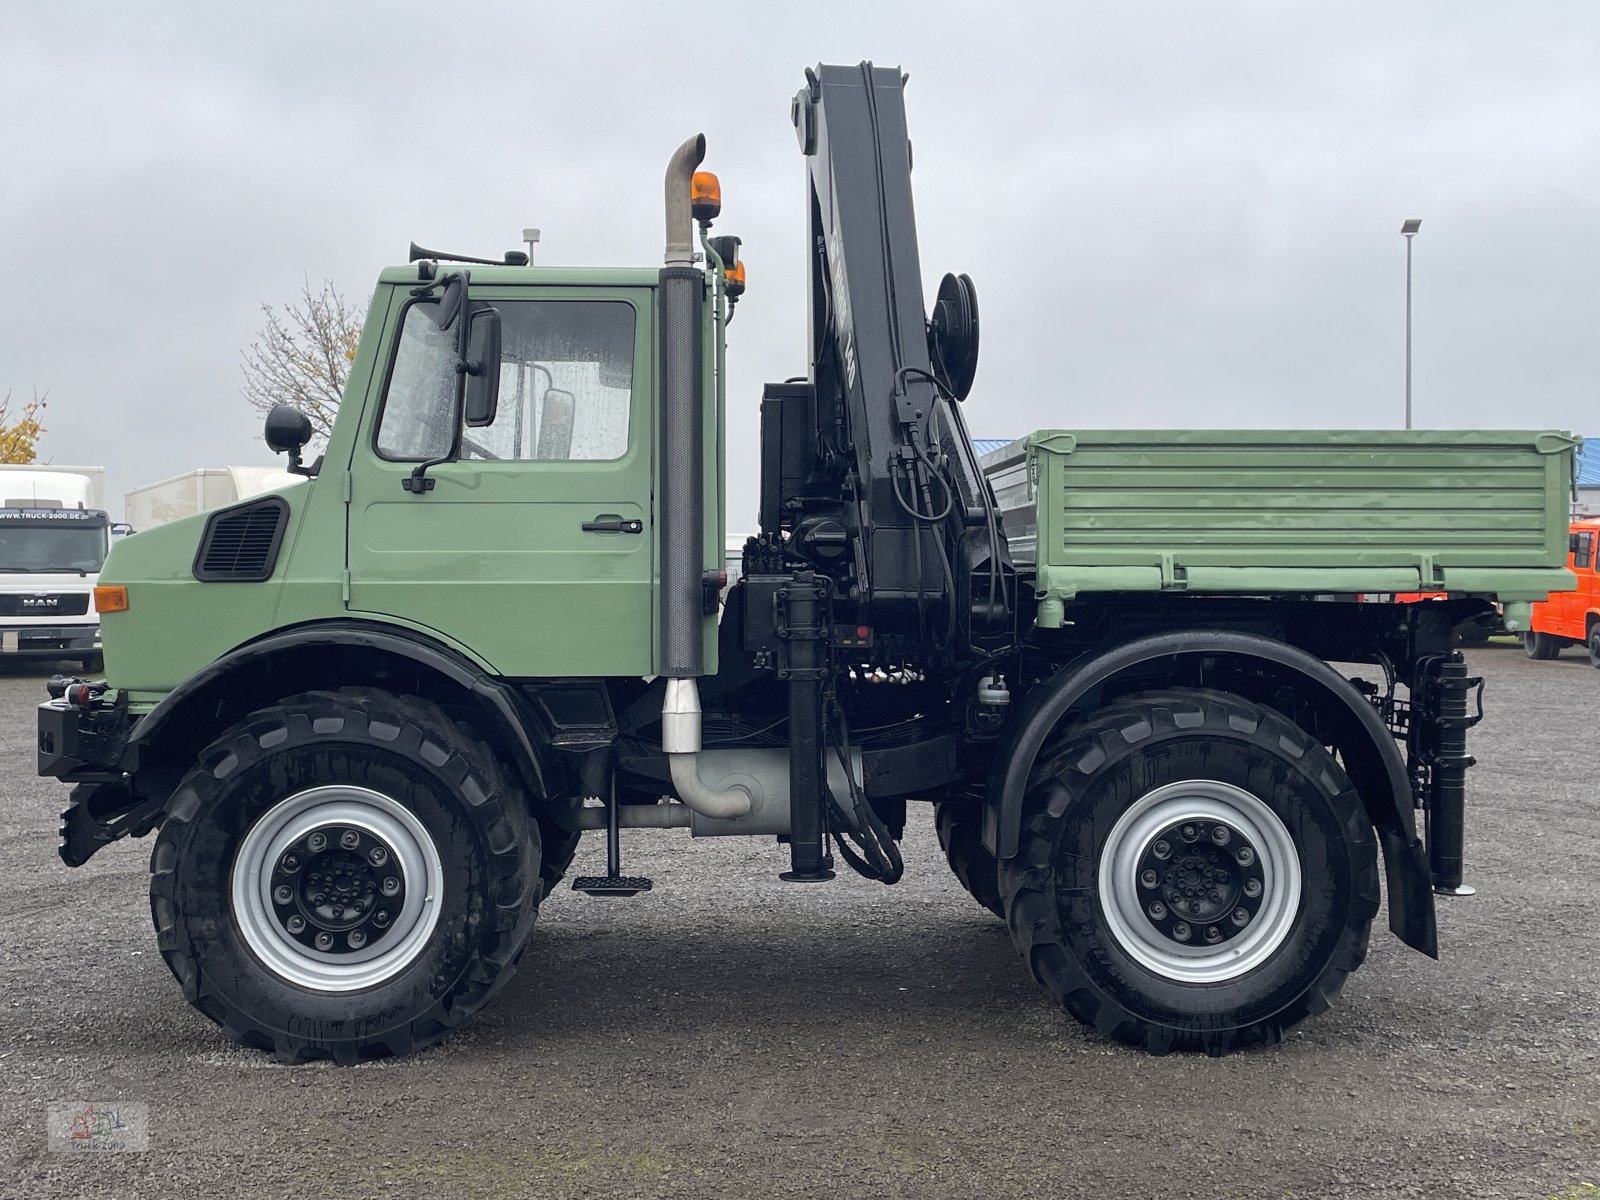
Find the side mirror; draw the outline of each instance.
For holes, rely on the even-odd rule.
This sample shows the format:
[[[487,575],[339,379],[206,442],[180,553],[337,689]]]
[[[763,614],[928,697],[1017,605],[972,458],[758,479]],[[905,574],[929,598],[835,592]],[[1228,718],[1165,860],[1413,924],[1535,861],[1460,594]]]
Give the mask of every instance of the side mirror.
[[[309,417],[294,406],[286,404],[277,404],[270,411],[265,421],[264,436],[267,446],[275,453],[289,453],[292,462],[298,462],[299,452],[311,439],[312,427]]]
[[[465,373],[464,405],[463,409],[465,426],[472,428],[491,425],[496,418],[501,371],[502,327],[500,314],[497,309],[487,308],[472,313],[468,330],[467,349],[463,368]]]
[[[131,524],[124,522],[115,522],[110,524],[109,531],[112,538],[119,538],[128,536],[136,532],[134,528]]]
[[[464,307],[467,289],[467,279],[462,273],[456,273],[447,277],[444,283],[440,298],[429,314],[437,329],[447,331],[454,325]]]

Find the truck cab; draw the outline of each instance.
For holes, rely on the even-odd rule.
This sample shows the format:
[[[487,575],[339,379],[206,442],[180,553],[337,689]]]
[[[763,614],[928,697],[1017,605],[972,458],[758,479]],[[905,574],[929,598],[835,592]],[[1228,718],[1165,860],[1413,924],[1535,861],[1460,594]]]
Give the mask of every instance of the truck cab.
[[[1575,645],[1586,647],[1592,664],[1600,669],[1600,573],[1597,569],[1597,558],[1600,554],[1600,517],[1585,517],[1571,522],[1568,545],[1568,568],[1576,578],[1576,590],[1552,593],[1545,599],[1533,604],[1530,626],[1524,634],[1524,647],[1528,657],[1537,660],[1555,659],[1564,648]]]
[[[112,526],[101,504],[103,468],[0,466],[0,659],[77,660],[85,671],[99,671],[102,665],[100,627],[91,603],[97,575],[107,556]]]

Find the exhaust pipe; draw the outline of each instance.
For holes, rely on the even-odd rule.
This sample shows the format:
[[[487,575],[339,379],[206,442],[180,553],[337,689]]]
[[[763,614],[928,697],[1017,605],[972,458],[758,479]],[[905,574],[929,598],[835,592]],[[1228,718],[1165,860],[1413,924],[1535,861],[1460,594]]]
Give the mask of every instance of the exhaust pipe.
[[[694,242],[690,192],[693,173],[705,156],[705,136],[699,133],[683,143],[669,161],[665,179],[666,245],[665,266],[694,266]]]
[[[661,589],[661,673],[667,682],[662,718],[662,744],[680,800],[706,818],[732,819],[751,812],[752,794],[742,787],[711,789],[700,780],[697,757],[701,749],[700,704],[696,679],[703,671],[703,625],[704,396],[701,317],[705,286],[704,273],[695,265],[691,186],[694,170],[704,158],[705,136],[699,134],[682,144],[671,158],[665,176],[666,262],[659,274],[661,388],[663,412],[660,489]]]
[[[749,815],[753,805],[753,796],[746,787],[739,785],[718,789],[709,788],[700,778],[698,760],[701,749],[701,711],[696,680],[691,679],[668,679],[662,719],[662,748],[667,755],[672,781],[679,799],[692,810],[707,818],[732,819]]]

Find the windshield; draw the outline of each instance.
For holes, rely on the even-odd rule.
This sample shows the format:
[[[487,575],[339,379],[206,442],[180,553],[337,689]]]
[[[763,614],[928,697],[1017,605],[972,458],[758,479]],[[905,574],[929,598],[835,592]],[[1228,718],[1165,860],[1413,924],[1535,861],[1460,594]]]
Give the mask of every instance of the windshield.
[[[0,531],[0,572],[26,572],[30,573],[69,572],[97,573],[102,566],[107,552],[107,539],[105,526],[77,527],[27,526],[7,523]]]

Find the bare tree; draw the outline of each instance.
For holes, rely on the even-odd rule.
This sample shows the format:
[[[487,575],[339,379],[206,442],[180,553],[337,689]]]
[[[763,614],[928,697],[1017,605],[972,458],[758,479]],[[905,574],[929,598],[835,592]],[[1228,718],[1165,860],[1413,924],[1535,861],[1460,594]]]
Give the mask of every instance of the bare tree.
[[[297,300],[278,307],[263,303],[264,322],[255,341],[243,355],[244,395],[250,405],[263,413],[280,403],[296,406],[311,419],[314,437],[326,438],[331,431],[360,338],[363,320],[328,279],[314,293],[307,279]]]

